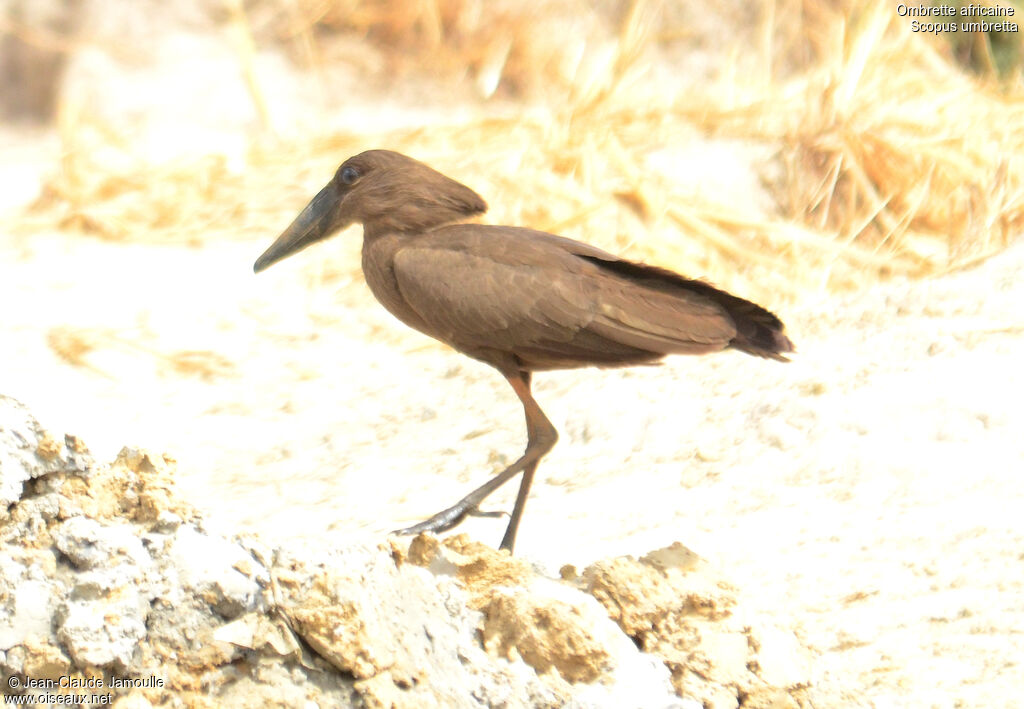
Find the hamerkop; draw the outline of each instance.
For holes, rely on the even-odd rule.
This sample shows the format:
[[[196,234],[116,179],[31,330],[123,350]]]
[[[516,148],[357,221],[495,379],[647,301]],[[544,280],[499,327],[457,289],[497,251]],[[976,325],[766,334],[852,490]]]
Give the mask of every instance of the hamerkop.
[[[348,159],[284,232],[254,263],[256,273],[355,222],[363,224],[362,269],[373,295],[399,320],[464,354],[493,366],[506,378],[524,406],[528,442],[523,456],[451,507],[398,533],[441,532],[457,525],[468,515],[480,515],[479,504],[491,493],[520,472],[523,479],[500,547],[511,551],[538,462],[553,448],[558,434],[531,394],[531,372],[588,366],[615,367],[653,363],[669,354],[702,354],[729,348],[782,361],[793,348],[779,319],[761,306],[668,270],[625,260],[584,243],[527,228],[454,223],[486,211],[485,201],[471,189],[400,153],[374,149]]]

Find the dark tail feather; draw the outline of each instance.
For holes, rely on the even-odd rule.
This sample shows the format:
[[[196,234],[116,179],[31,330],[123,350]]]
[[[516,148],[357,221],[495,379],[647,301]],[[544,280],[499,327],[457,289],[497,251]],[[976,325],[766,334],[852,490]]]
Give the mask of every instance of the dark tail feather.
[[[705,297],[723,307],[735,323],[737,334],[730,343],[729,347],[757,356],[783,361],[789,360],[783,355],[794,351],[794,345],[784,333],[784,325],[778,317],[763,307],[718,289],[703,281],[688,278],[667,269],[623,260],[613,260],[578,254],[583,259],[648,286],[655,287],[682,288]]]
[[[730,343],[730,347],[754,355],[781,361],[789,361],[784,353],[794,352],[793,342],[784,334],[784,325],[773,313],[753,303],[736,298],[738,305],[727,308],[736,323],[737,335]]]
[[[783,354],[794,352],[794,345],[784,333],[785,326],[776,315],[761,306],[718,289],[702,281],[688,279],[687,287],[717,303],[725,309],[734,321],[737,333],[728,346],[749,354],[781,361],[789,361]]]
[[[772,311],[748,300],[744,300],[701,281],[690,280],[686,287],[723,306],[736,325],[736,335],[728,345],[734,349],[771,360],[782,362],[789,362],[784,353],[794,351],[793,343],[785,334],[785,327]]]

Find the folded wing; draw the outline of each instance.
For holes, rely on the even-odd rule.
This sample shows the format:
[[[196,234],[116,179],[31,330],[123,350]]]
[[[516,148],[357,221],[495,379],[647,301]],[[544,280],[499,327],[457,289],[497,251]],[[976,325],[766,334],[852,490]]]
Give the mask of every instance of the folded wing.
[[[667,354],[712,352],[729,346],[737,334],[736,324],[725,306],[691,287],[678,275],[622,261],[594,247],[560,237],[524,229],[462,225],[437,230],[399,250],[394,259],[394,273],[403,298],[431,329],[430,334],[471,355],[480,350],[501,350],[514,354],[527,369],[544,369],[586,365],[613,366],[652,362]],[[658,272],[674,275],[681,283],[658,281]],[[616,271],[614,264],[627,264],[627,271]]]

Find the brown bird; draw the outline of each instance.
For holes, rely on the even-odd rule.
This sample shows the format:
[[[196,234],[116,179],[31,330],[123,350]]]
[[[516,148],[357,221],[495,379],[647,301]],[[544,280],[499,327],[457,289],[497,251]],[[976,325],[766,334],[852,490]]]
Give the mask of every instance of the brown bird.
[[[613,367],[654,363],[669,354],[701,354],[729,348],[782,361],[793,348],[779,319],[763,307],[668,270],[622,259],[585,243],[526,228],[453,223],[484,212],[487,204],[473,190],[400,153],[373,149],[349,158],[285,231],[254,263],[256,273],[355,222],[363,224],[362,269],[374,296],[399,320],[467,355],[495,367],[508,381],[524,406],[528,441],[524,454],[495,477],[447,509],[398,533],[441,532],[457,525],[468,515],[484,515],[477,506],[491,493],[520,472],[523,478],[500,548],[511,550],[538,462],[555,445],[558,434],[531,394],[531,372],[588,366]]]

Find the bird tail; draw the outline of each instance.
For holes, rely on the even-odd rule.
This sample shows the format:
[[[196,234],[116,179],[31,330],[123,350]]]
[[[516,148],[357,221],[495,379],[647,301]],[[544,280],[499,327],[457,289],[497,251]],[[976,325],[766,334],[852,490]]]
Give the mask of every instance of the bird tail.
[[[735,325],[736,334],[727,346],[752,355],[783,361],[788,361],[784,354],[794,352],[794,345],[784,333],[784,325],[776,315],[761,306],[718,289],[704,281],[688,278],[667,269],[610,257],[606,258],[585,254],[577,254],[582,258],[601,267],[629,278],[635,282],[650,286],[673,289],[680,288],[712,301],[725,310]]]
[[[793,343],[784,333],[784,327],[780,320],[771,312],[755,304],[735,298],[740,304],[728,309],[736,324],[737,334],[730,343],[730,347],[750,354],[780,361],[789,361],[785,354],[795,350]]]
[[[735,324],[736,334],[730,342],[729,347],[749,354],[779,361],[789,361],[785,354],[795,351],[793,343],[784,333],[785,326],[776,315],[761,306],[718,289],[704,281],[683,278],[686,288],[708,298],[724,308]]]

